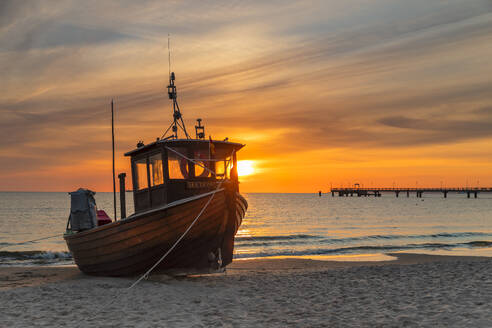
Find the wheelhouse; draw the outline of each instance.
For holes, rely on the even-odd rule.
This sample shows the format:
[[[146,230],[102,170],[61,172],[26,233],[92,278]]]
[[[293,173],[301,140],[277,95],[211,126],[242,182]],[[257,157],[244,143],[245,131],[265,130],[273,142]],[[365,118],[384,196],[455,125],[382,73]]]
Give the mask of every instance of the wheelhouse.
[[[158,207],[181,199],[215,190],[219,182],[225,179],[231,182],[237,186],[237,161],[236,152],[245,145],[226,141],[211,141],[200,139],[172,139],[170,140],[158,140],[147,145],[139,144],[136,149],[125,154],[131,157],[132,179],[135,213]]]

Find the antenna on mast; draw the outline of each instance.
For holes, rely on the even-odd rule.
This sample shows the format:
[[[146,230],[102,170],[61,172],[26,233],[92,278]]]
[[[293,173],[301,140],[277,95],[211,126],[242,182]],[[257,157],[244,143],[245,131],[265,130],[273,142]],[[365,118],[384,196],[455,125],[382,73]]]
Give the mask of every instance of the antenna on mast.
[[[169,99],[173,100],[172,104],[173,114],[173,121],[164,134],[160,139],[164,138],[168,131],[172,128],[172,135],[168,138],[178,139],[178,127],[180,127],[184,132],[187,139],[191,139],[187,132],[179,107],[177,100],[177,94],[176,87],[174,83],[175,79],[175,75],[174,72],[171,72],[171,61],[170,40],[170,36],[168,33],[168,54],[169,76],[169,84],[167,87]]]
[[[170,35],[168,32],[168,63],[169,73],[169,77],[171,74],[171,61],[170,44]]]

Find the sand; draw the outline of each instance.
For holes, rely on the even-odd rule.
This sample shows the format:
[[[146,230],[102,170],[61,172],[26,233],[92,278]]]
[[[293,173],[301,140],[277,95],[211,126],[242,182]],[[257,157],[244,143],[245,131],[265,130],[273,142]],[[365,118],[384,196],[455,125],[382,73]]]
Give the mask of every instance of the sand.
[[[130,290],[126,290],[135,279],[90,277],[79,272],[76,267],[20,267],[0,268],[0,327],[210,327],[480,327],[492,327],[492,258],[418,255],[414,254],[397,254],[398,260],[379,262],[348,262],[316,261],[304,259],[280,259],[236,261],[229,268],[226,274],[220,274],[185,277],[153,276]]]

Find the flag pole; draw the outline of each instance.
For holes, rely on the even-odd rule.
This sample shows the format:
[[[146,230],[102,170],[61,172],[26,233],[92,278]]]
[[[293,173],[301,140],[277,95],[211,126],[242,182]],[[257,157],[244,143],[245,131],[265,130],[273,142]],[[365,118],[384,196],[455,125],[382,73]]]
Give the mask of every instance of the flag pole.
[[[113,191],[114,211],[114,215],[115,221],[117,220],[116,205],[116,196],[115,175],[115,152],[114,131],[114,113],[113,104],[113,100],[112,98],[111,105],[111,114],[112,134],[112,164],[113,184]]]

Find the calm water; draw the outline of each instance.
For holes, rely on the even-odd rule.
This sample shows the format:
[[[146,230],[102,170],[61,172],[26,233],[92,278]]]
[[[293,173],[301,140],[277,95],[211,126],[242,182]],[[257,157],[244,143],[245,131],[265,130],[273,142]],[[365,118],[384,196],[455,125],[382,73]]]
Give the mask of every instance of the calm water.
[[[379,198],[333,197],[326,195],[319,197],[314,194],[245,194],[250,206],[236,239],[235,258],[287,256],[321,257],[335,259],[381,259],[380,254],[399,251],[427,253],[492,256],[492,195],[483,194],[477,199],[467,199],[465,194],[451,194],[446,200],[440,195],[424,194],[424,198],[406,197],[395,198],[393,194],[385,194]],[[68,193],[22,193],[0,192],[0,265],[21,264],[48,264],[73,263],[62,236],[65,229],[69,212],[70,202]],[[99,208],[105,209],[112,216],[112,193],[96,193],[96,200]],[[16,245],[21,242],[53,235],[60,237]],[[133,213],[131,193],[127,193],[127,212]]]

